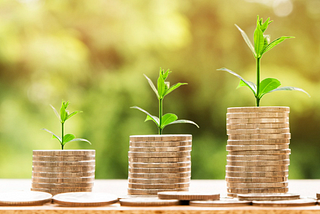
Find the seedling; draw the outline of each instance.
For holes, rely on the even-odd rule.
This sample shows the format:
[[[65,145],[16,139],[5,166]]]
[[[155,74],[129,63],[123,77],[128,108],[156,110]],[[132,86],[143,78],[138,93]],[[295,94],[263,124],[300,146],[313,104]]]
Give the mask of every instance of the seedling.
[[[274,78],[266,78],[260,82],[261,59],[263,54],[267,52],[282,42],[287,39],[295,38],[291,36],[283,36],[278,38],[271,42],[270,41],[270,35],[264,35],[264,33],[271,22],[269,17],[264,23],[262,17],[260,20],[258,15],[257,20],[257,26],[254,32],[254,46],[253,46],[245,32],[238,26],[236,25],[242,36],[252,52],[256,60],[256,69],[257,79],[256,84],[250,81],[246,80],[236,73],[226,68],[217,69],[222,71],[226,71],[240,79],[240,84],[239,82],[238,88],[243,86],[247,86],[253,93],[255,97],[256,101],[256,106],[259,107],[261,98],[266,94],[277,91],[287,91],[293,90],[300,91],[305,93],[309,96],[307,92],[300,88],[287,86],[288,87],[278,87],[281,85],[280,81]]]
[[[168,68],[167,72],[160,68],[159,77],[157,83],[157,89],[151,80],[145,75],[144,75],[152,89],[155,93],[158,99],[159,103],[159,117],[152,115],[148,112],[141,108],[136,106],[131,107],[139,110],[143,112],[147,115],[145,121],[149,121],[150,120],[154,122],[157,125],[158,129],[158,133],[161,135],[164,128],[169,125],[173,124],[184,123],[189,123],[199,127],[195,122],[188,120],[178,120],[178,116],[174,114],[170,113],[167,113],[163,115],[163,103],[164,97],[176,89],[183,85],[185,85],[188,83],[177,83],[174,85],[170,87],[170,83],[165,81],[171,72]]]
[[[62,105],[60,111],[60,115],[57,111],[51,104],[51,106],[54,111],[56,115],[59,119],[61,123],[62,129],[62,133],[61,137],[46,129],[42,129],[53,135],[53,138],[57,139],[60,143],[61,145],[61,149],[63,150],[66,143],[76,141],[83,141],[88,143],[91,144],[88,140],[80,138],[74,138],[76,137],[72,134],[64,134],[64,128],[65,122],[73,116],[82,111],[76,111],[69,114],[68,110],[66,110],[69,104],[69,102],[66,102],[62,101]]]

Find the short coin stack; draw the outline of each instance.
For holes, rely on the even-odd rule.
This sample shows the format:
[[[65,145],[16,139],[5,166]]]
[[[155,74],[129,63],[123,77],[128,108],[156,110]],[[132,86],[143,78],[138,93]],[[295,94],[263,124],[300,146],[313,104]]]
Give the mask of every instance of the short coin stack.
[[[257,193],[284,193],[288,192],[288,173],[290,149],[289,148],[290,139],[289,122],[289,107],[240,107],[238,108],[228,108],[227,117],[227,130],[228,138],[227,149],[228,153],[227,157],[226,176],[228,195],[233,197],[238,194]]]
[[[129,163],[128,186],[128,195],[157,195],[158,192],[165,191],[188,191],[189,189],[191,174],[191,159],[192,137],[191,135],[137,135],[133,136],[130,136],[130,145],[128,155]]]
[[[91,192],[94,183],[95,173],[95,150],[47,150],[49,151],[41,150],[34,150],[33,153],[32,186],[31,190],[36,191],[41,191],[50,193],[54,195],[59,193],[70,192]]]

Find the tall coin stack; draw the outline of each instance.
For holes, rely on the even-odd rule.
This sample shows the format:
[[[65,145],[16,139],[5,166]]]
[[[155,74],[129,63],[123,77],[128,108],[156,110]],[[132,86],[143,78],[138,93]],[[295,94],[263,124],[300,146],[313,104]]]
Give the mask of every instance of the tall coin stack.
[[[288,192],[288,173],[290,149],[289,148],[290,139],[289,120],[290,107],[240,107],[236,108],[228,108],[227,115],[227,133],[228,137],[227,148],[228,153],[227,157],[226,174],[226,178],[228,195],[233,197],[238,194],[257,193],[284,193]]]
[[[164,191],[188,191],[189,189],[191,174],[191,159],[192,139],[192,135],[143,135],[137,136],[130,136],[130,145],[128,155],[129,163],[128,186],[128,195],[155,195],[159,192]]]
[[[95,150],[47,150],[49,151],[41,150],[34,150],[33,153],[32,186],[31,190],[36,191],[41,191],[50,193],[54,195],[59,193],[70,192],[91,192],[94,183],[95,175]]]

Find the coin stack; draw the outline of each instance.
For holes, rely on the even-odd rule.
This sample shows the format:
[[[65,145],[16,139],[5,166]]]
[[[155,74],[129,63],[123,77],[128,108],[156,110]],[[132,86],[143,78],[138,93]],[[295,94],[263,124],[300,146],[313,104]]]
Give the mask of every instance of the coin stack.
[[[290,139],[289,122],[289,107],[240,107],[238,108],[228,108],[227,115],[227,133],[228,137],[227,148],[228,153],[227,157],[226,178],[228,195],[233,197],[238,194],[259,193],[288,193],[288,173],[290,149],[289,148]]]
[[[192,137],[191,135],[142,135],[130,136],[130,145],[128,155],[129,163],[128,186],[128,195],[157,195],[158,192],[165,191],[188,191],[189,189],[191,174],[191,159]]]
[[[91,192],[94,183],[95,175],[95,150],[47,150],[49,151],[41,150],[34,150],[33,153],[32,186],[31,190],[36,191],[41,191],[50,193],[54,195],[59,193],[70,192]]]

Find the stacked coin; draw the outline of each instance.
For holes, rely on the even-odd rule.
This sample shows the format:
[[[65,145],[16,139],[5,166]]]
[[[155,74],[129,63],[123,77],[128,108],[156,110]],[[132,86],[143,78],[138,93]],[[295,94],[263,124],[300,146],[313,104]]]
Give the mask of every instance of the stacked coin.
[[[189,189],[191,173],[191,159],[192,137],[191,135],[145,135],[139,136],[130,136],[130,145],[128,155],[129,164],[128,183],[128,195],[155,195],[159,192],[164,191],[188,191]]]
[[[289,122],[289,107],[241,107],[239,108],[228,108],[227,115],[227,133],[228,137],[227,148],[228,153],[227,157],[226,176],[228,196],[236,196],[237,194],[258,193],[286,193],[288,190],[288,173],[290,149],[289,148],[290,139]]]
[[[54,195],[59,193],[70,192],[91,192],[94,183],[95,173],[95,150],[47,150],[49,151],[41,150],[34,150],[33,153],[32,186],[31,190],[36,191],[41,191],[50,193]]]

